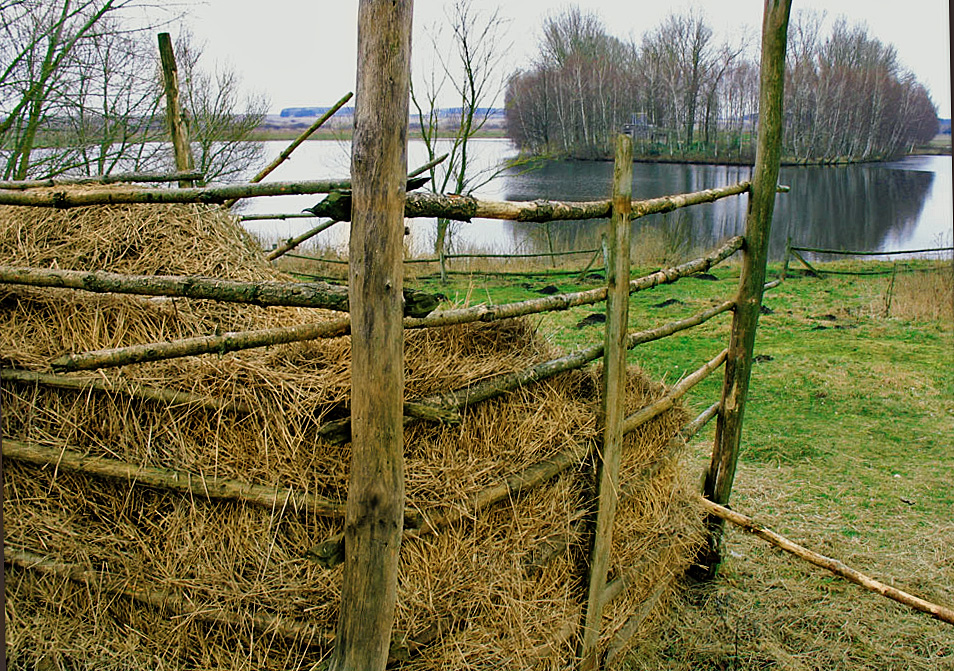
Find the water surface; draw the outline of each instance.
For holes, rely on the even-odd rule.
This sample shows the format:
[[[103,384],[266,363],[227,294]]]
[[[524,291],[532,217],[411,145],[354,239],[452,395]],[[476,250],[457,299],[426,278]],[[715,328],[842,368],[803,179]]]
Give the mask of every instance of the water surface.
[[[791,187],[791,192],[777,195],[769,255],[775,260],[783,256],[787,237],[800,246],[872,251],[891,251],[951,245],[954,216],[951,157],[909,157],[897,162],[844,166],[782,167],[779,182]],[[612,163],[592,161],[552,161],[531,170],[508,170],[477,190],[478,197],[501,200],[591,200],[608,198],[612,177]],[[560,251],[597,246],[604,221],[554,222],[548,228],[539,224],[482,220],[454,225],[452,244],[457,251],[531,252],[546,251],[550,244]],[[742,195],[661,215],[653,215],[634,222],[634,246],[652,232],[654,240],[667,237],[674,249],[708,249],[726,238],[743,232],[747,197]],[[634,198],[647,198],[719,187],[750,179],[750,167],[638,163],[634,165]],[[348,175],[350,146],[345,142],[316,141],[303,144],[268,180],[336,179]],[[252,199],[242,212],[297,212],[321,199],[321,195]],[[280,240],[301,233],[315,224],[315,220],[248,222],[247,227],[267,240]],[[515,153],[507,140],[474,140],[472,154],[478,168],[489,169]],[[432,220],[411,220],[409,242],[412,252],[425,255],[433,244],[435,225]],[[320,245],[346,249],[348,225],[340,224],[319,235]],[[409,146],[409,166],[414,167],[427,161],[422,142],[412,141]],[[267,154],[269,160],[287,146],[284,142],[269,142]]]

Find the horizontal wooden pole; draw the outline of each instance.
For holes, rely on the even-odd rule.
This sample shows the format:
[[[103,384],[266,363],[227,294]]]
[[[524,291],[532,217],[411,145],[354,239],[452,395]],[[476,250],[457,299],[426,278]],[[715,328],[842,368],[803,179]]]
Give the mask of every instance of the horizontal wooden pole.
[[[189,180],[194,181],[202,180],[204,176],[202,172],[195,171],[166,173],[142,172],[115,173],[111,174],[82,177],[62,177],[34,180],[0,181],[0,189],[19,190],[60,186],[100,184],[168,182]]]
[[[797,251],[837,255],[858,256],[883,256],[937,252],[950,251],[954,251],[954,246],[908,250],[892,251],[854,251],[827,249],[812,248],[808,247],[793,246],[789,249]]]
[[[76,354],[65,355],[51,362],[54,371],[64,372],[105,368],[212,353],[224,354],[228,352],[343,335],[350,333],[350,316],[324,322],[252,331],[230,332],[216,336],[201,336],[168,343],[155,343]]]
[[[701,497],[699,501],[706,512],[736,525],[748,533],[752,534],[808,562],[825,569],[869,590],[930,615],[935,618],[954,625],[954,611],[950,608],[930,602],[880,582],[846,565],[840,561],[814,552],[770,530],[753,519]]]
[[[498,376],[455,390],[441,392],[419,399],[418,403],[425,407],[429,406],[451,412],[458,411],[464,408],[513,391],[523,386],[544,380],[561,373],[580,368],[603,356],[604,347],[601,342],[561,357],[543,362],[517,372]],[[695,327],[732,308],[735,301],[728,301],[681,320],[668,323],[655,328],[629,334],[627,338],[627,348],[631,349],[637,345],[666,337],[682,330]],[[327,423],[318,429],[318,434],[327,440],[334,442],[345,442],[350,439],[350,418],[345,418]]]
[[[75,289],[98,293],[113,293],[155,296],[180,297],[267,306],[287,306],[319,308],[341,311],[348,311],[348,294],[347,287],[320,282],[303,283],[295,282],[246,282],[190,276],[123,275],[104,271],[56,270],[21,267],[0,266],[0,284],[10,284]]]
[[[245,413],[251,412],[250,408],[244,403],[165,388],[160,388],[118,379],[106,379],[102,377],[82,378],[24,370],[2,368],[0,372],[0,380],[25,385],[40,385],[48,387],[86,392],[90,390],[107,393],[119,393],[138,398],[176,405],[187,405],[200,407],[212,410],[227,410]]]
[[[611,210],[611,201],[574,202],[541,200],[521,202],[505,201],[487,201],[468,196],[421,193],[408,193],[405,216],[412,218],[421,217],[441,217],[454,220],[469,221],[474,218],[509,220],[544,223],[550,221],[609,218]],[[747,192],[751,186],[747,181],[721,188],[632,202],[632,218],[636,219],[650,214],[667,212],[692,205],[709,202]]]
[[[217,336],[202,336],[169,343],[153,343],[86,353],[65,355],[52,362],[54,370],[62,372],[110,367],[217,352],[222,353],[271,345],[346,335],[350,330],[350,318],[329,322],[255,331],[231,332]],[[438,312],[422,318],[406,317],[403,324],[406,329],[425,328],[482,321],[486,322],[605,301],[606,287],[495,306],[483,306]],[[743,243],[743,238],[737,237],[731,239],[711,255],[630,281],[630,292],[651,288],[709,268],[734,253]],[[639,340],[646,337],[652,340],[701,323],[733,306],[731,301],[691,318],[655,329],[630,335],[630,348],[649,340]],[[602,356],[602,345],[600,350],[593,358]],[[666,332],[671,325],[675,330]]]
[[[593,249],[575,250],[559,252],[546,252],[527,254],[490,254],[449,254],[443,255],[445,259],[489,258],[526,258],[549,257],[556,257],[580,254],[593,254],[601,249]]]
[[[752,186],[749,182],[742,182],[737,184],[724,187],[683,194],[672,195],[632,202],[633,213],[632,218],[637,219],[651,214],[664,213],[689,206],[712,202],[728,197],[748,192]]]
[[[317,218],[317,215],[310,212],[302,212],[300,213],[273,213],[240,215],[238,218],[240,222],[271,220],[281,220],[307,218]]]
[[[605,286],[589,290],[543,297],[520,302],[497,305],[482,305],[433,313],[426,318],[405,320],[405,328],[423,328],[480,321],[486,322],[556,310],[563,310],[582,305],[599,303],[606,299],[607,290]],[[629,282],[630,294],[664,284],[672,283],[683,277],[707,270],[731,255],[741,248],[744,238],[734,236],[711,254],[677,266],[658,271]]]
[[[191,598],[187,598],[177,591],[148,586],[131,582],[128,576],[110,576],[107,572],[88,569],[79,565],[59,562],[37,554],[4,545],[4,560],[23,569],[70,580],[82,585],[87,585],[97,593],[102,592],[121,595],[139,603],[167,613],[185,621],[195,620],[242,629],[249,624],[258,632],[315,645],[327,645],[333,641],[333,636],[310,623],[261,612],[252,613],[231,611],[207,606],[196,606]]]
[[[89,456],[75,450],[45,446],[26,442],[4,439],[2,446],[3,457],[43,466],[53,466],[58,469],[123,481],[134,484],[187,494],[209,500],[217,499],[238,501],[278,511],[287,507],[296,512],[306,511],[317,515],[329,517],[344,517],[345,504],[284,487],[259,485],[161,468],[143,466],[110,458]]]
[[[698,369],[690,374],[674,385],[670,389],[663,397],[639,410],[623,420],[623,434],[628,433],[673,407],[678,400],[682,398],[690,389],[703,380],[724,363],[729,350],[725,349],[718,355]]]
[[[285,306],[319,308],[340,311],[349,311],[348,287],[319,282],[246,282],[189,276],[158,276],[124,275],[100,271],[57,270],[0,266],[0,284],[11,284],[83,290],[96,293],[110,293],[191,298],[264,306]],[[417,317],[425,316],[437,307],[439,301],[430,294],[410,289],[404,289],[405,315]]]
[[[124,204],[155,204],[186,203],[221,204],[231,199],[253,197],[326,193],[350,188],[350,180],[334,181],[269,182],[265,183],[171,189],[140,189],[120,187],[99,190],[91,189],[80,191],[48,189],[31,189],[20,192],[0,190],[0,204],[58,208],[62,209],[82,206]]]

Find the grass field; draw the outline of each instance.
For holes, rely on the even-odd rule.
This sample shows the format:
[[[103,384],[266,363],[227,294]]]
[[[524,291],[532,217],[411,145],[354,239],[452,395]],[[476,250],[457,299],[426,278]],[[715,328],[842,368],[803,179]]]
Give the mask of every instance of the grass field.
[[[949,606],[954,606],[954,299],[951,263],[936,265],[934,272],[899,273],[891,284],[889,264],[829,264],[829,269],[883,271],[882,275],[860,276],[793,277],[766,295],[767,312],[761,319],[741,456],[732,505],[792,539],[892,585]],[[626,661],[629,669],[925,669],[954,669],[954,628],[859,588],[730,528],[727,537],[728,556],[715,583],[685,587],[651,637]],[[631,298],[631,329],[641,329],[698,311],[715,299],[733,295],[738,278],[738,265],[713,269],[714,281],[690,278]],[[637,347],[631,354],[631,361],[670,383],[705,362],[728,342],[728,317],[675,337]],[[547,283],[569,291],[579,286],[573,279],[495,280],[477,276],[442,287],[450,299],[501,302],[530,297]],[[601,326],[575,327],[592,310],[583,308],[541,317],[541,331],[567,350],[601,338]],[[686,466],[701,477],[712,439],[712,427],[692,444]],[[695,389],[688,403],[699,411],[718,398],[721,381],[717,374]],[[436,282],[417,283],[438,291]]]
[[[948,261],[905,263],[892,281],[890,263],[868,262],[822,264],[826,270],[877,272],[866,276],[826,275],[823,279],[796,273],[766,295],[756,345],[756,355],[732,507],[795,541],[894,586],[943,605],[954,606],[954,286],[954,266]],[[685,585],[623,665],[625,669],[734,670],[954,670],[954,628],[813,567],[735,529],[727,529],[727,558],[716,581],[705,585]],[[712,269],[710,279],[690,278],[631,297],[630,329],[643,329],[688,315],[735,294],[740,266],[731,264]],[[408,279],[409,286],[443,293],[456,304],[501,303],[533,297],[548,284],[564,292],[598,285],[599,279],[563,275],[500,277],[481,271],[443,283],[433,278]],[[728,343],[729,315],[697,328],[632,350],[630,360],[669,384],[704,363]],[[602,325],[576,326],[600,305],[537,316],[541,333],[567,351],[602,338]],[[712,425],[690,445],[685,467],[701,481],[712,439]],[[716,374],[692,391],[687,402],[697,413],[719,397],[721,376]],[[634,269],[634,276],[655,268]]]

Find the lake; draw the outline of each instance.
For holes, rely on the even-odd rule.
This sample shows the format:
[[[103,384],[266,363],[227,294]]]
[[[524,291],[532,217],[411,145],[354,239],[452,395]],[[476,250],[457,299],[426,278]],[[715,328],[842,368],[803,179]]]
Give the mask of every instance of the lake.
[[[770,247],[770,258],[781,259],[789,235],[795,245],[849,250],[894,251],[952,245],[954,213],[951,157],[918,156],[894,162],[842,166],[782,167],[779,180],[792,191],[777,196]],[[551,161],[531,170],[506,170],[476,191],[478,197],[494,200],[593,200],[609,198],[613,167],[611,162],[581,161]],[[545,252],[550,244],[558,251],[597,247],[604,222],[554,222],[549,225],[476,219],[469,223],[454,223],[451,244],[454,251],[525,253]],[[661,215],[655,215],[634,221],[634,248],[648,240],[674,251],[709,248],[728,237],[743,232],[747,196],[742,195]],[[654,163],[634,164],[634,198],[649,198],[723,186],[750,179],[750,167]],[[271,181],[340,178],[349,175],[350,146],[347,142],[313,141],[302,144],[288,160],[267,178]],[[323,195],[262,198],[247,201],[241,213],[293,213],[315,204]],[[297,235],[315,225],[316,220],[248,221],[247,228],[268,243]],[[471,151],[476,167],[489,170],[515,153],[509,141],[500,139],[472,140]],[[436,226],[434,220],[409,220],[409,247],[414,254],[427,255],[433,245]],[[320,234],[315,241],[322,246],[346,251],[348,227],[341,223]],[[413,140],[409,145],[409,169],[427,162],[423,143]],[[284,142],[268,142],[266,159],[270,160],[288,145]]]

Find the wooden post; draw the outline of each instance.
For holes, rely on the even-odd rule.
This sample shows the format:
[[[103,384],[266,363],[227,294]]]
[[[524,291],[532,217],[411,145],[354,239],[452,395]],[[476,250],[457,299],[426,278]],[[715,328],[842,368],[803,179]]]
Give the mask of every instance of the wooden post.
[[[768,246],[780,163],[785,55],[791,0],[765,0],[763,21],[758,142],[753,182],[749,199],[740,285],[732,328],[714,447],[704,486],[704,497],[724,506],[729,500],[738,458],[745,403],[750,377],[754,344],[765,280]],[[713,578],[721,561],[723,519],[710,514],[707,519],[708,541],[697,560],[697,566],[690,572],[698,578]]]
[[[403,526],[404,494],[403,421],[404,366],[403,359],[403,239],[406,184],[412,0],[361,0],[358,9],[358,44],[356,98],[351,166],[353,201],[350,245],[349,286],[352,324],[352,461],[344,536],[345,560],[335,649],[329,668],[333,671],[383,671],[387,661],[397,593],[398,560]]]
[[[792,240],[791,236],[787,236],[786,247],[782,270],[780,275],[780,279],[785,280],[788,272],[790,259],[792,254]]]
[[[179,90],[177,69],[170,34],[166,33],[159,33],[158,38],[167,107],[167,111],[177,170],[184,172],[194,170],[194,163],[188,136],[188,131],[179,102]],[[188,180],[181,180],[178,185],[184,188],[193,186],[193,182]]]
[[[607,315],[604,345],[603,396],[603,442],[601,458],[597,463],[598,482],[596,524],[590,558],[588,592],[579,658],[581,669],[592,670],[598,667],[598,644],[603,607],[605,603],[606,578],[612,541],[612,533],[619,493],[619,473],[622,439],[622,424],[625,413],[627,338],[629,295],[632,174],[632,139],[625,135],[617,135],[614,173],[612,218],[608,226],[609,262],[606,267],[607,281]]]

